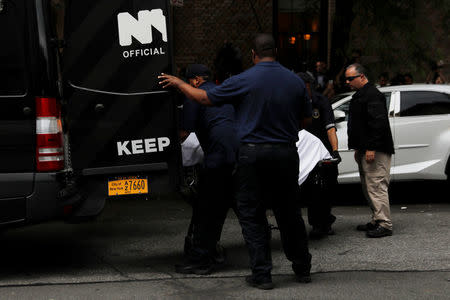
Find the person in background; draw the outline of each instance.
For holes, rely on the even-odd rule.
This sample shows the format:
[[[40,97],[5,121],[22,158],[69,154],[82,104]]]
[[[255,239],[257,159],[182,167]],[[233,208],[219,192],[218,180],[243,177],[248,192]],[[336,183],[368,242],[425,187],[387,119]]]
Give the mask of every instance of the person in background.
[[[413,84],[413,77],[410,73],[406,73],[405,75],[404,73],[404,84],[409,85],[409,84]]]
[[[391,80],[391,86],[402,85],[406,84],[405,83],[405,78],[403,74],[399,73],[397,73]]]
[[[432,83],[437,84],[445,84],[445,82],[443,78],[443,76],[442,78],[439,74],[434,80],[434,82]]]
[[[197,136],[204,153],[203,167],[200,172],[199,181],[199,193],[197,201],[193,205],[193,211],[191,223],[192,233],[192,239],[185,239],[185,262],[175,266],[176,272],[186,274],[206,275],[225,263],[223,249],[219,243],[224,222],[229,208],[233,206],[233,182],[232,173],[235,165],[236,153],[238,145],[234,120],[234,108],[230,104],[214,107],[207,107],[186,99],[183,106],[183,129],[187,132],[194,132]],[[204,64],[192,64],[187,67],[185,76],[191,86],[206,91],[217,86],[210,81],[211,74],[209,69]]]
[[[311,256],[309,252],[306,231],[297,199],[299,163],[296,145],[301,120],[306,101],[306,92],[304,84],[300,78],[277,62],[275,41],[270,34],[257,34],[254,40],[251,53],[254,66],[240,74],[230,77],[220,85],[207,91],[194,88],[176,77],[166,74],[160,74],[162,88],[175,87],[192,100],[205,105],[222,105],[226,103],[234,103],[236,110],[236,118],[240,145],[238,153],[236,176],[238,186],[236,195],[238,215],[244,238],[249,252],[252,274],[246,277],[246,282],[251,286],[261,289],[270,289],[274,287],[271,274],[272,266],[270,243],[271,234],[266,215],[267,206],[272,207],[281,235],[281,239],[286,256],[292,263],[292,268],[299,282],[310,283]],[[263,199],[268,199],[269,203],[264,203]]]
[[[243,71],[242,56],[240,49],[235,46],[230,42],[225,42],[223,46],[219,50],[214,61],[215,73],[215,80],[217,84],[221,83],[225,80],[232,76],[240,73]]]
[[[390,85],[389,80],[389,76],[388,72],[384,72],[380,74],[378,78],[378,82],[377,87],[381,87],[388,86]]]
[[[317,192],[314,188],[313,177],[308,178],[304,185],[302,186],[302,190],[306,196],[306,201],[308,209],[308,218],[309,224],[313,227],[309,235],[310,239],[319,239],[335,233],[331,227],[337,218],[331,213],[332,207],[332,202],[337,185],[337,181],[338,171],[337,164],[324,167],[320,170],[323,180],[323,184]],[[310,86],[314,83],[314,79],[308,73],[298,73],[297,75],[304,81],[312,104],[312,123],[304,129],[319,138],[333,158],[337,159],[339,164],[341,160],[338,150],[338,141],[336,133],[336,128],[333,111],[330,103],[328,99],[319,93],[313,90]]]
[[[371,221],[366,224],[357,226],[357,230],[366,232],[367,237],[378,238],[392,235],[392,223],[391,219],[388,189],[390,177],[391,157],[394,152],[392,135],[389,122],[385,96],[367,79],[365,70],[361,64],[353,64],[348,66],[345,73],[346,77],[346,82],[352,90],[356,90],[352,97],[349,108],[348,131],[348,149],[355,149],[355,159],[358,165],[363,192],[372,211]]]
[[[440,61],[432,63],[431,71],[427,76],[426,83],[433,83],[438,84],[445,83],[447,82],[446,78],[443,73],[444,60],[440,60]]]
[[[333,80],[328,71],[326,62],[322,60],[318,60],[316,63],[316,68],[314,73],[315,81],[315,91],[324,95],[325,97],[330,98],[334,96],[334,89]]]

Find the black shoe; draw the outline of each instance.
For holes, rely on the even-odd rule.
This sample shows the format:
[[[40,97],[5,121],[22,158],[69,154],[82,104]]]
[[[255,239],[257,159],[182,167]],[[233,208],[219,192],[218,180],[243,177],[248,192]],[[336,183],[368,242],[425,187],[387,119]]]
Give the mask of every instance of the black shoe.
[[[369,223],[360,225],[359,225],[355,228],[359,231],[368,231],[373,230],[377,228],[377,225],[370,222]]]
[[[311,282],[311,277],[310,273],[311,267],[311,256],[309,253],[307,259],[305,259],[305,263],[299,264],[294,264],[293,263],[292,268],[297,278],[297,281],[303,283],[307,283]]]
[[[312,281],[310,273],[310,271],[306,271],[304,272],[300,272],[296,273],[297,281],[301,283],[310,283]]]
[[[322,238],[329,235],[334,235],[335,233],[331,226],[326,226],[328,227],[313,227],[309,234],[309,238],[313,240]]]
[[[187,235],[185,238],[184,246],[183,251],[184,249],[184,256],[188,257],[190,254],[192,250],[193,246],[193,239],[192,235]]]
[[[366,234],[367,237],[374,238],[378,238],[388,236],[392,236],[392,230],[386,228],[379,225],[375,228],[375,229],[367,231]]]
[[[254,275],[248,275],[250,276],[246,276],[245,280],[250,286],[255,287],[259,289],[265,290],[269,290],[274,288],[274,285],[271,279],[269,278],[265,280],[262,280],[258,281],[252,276]]]
[[[214,267],[212,264],[190,263],[185,263],[183,264],[175,265],[175,269],[176,273],[187,274],[206,275],[211,274],[212,270],[213,271]]]
[[[224,247],[218,243],[217,242],[215,250],[211,252],[211,258],[213,262],[213,264],[220,267],[220,266],[224,266],[226,263],[226,251]]]

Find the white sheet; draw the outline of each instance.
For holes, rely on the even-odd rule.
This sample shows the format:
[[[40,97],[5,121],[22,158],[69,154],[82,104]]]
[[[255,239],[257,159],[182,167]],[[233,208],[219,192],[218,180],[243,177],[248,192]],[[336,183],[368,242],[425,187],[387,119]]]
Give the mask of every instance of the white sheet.
[[[331,159],[332,157],[326,148],[320,140],[306,130],[301,130],[298,134],[299,139],[296,144],[300,161],[299,168],[299,175],[298,182],[300,186],[305,181],[309,174],[319,161],[323,159]],[[183,166],[192,166],[203,162],[204,153],[196,136],[195,133],[191,133],[181,145]]]
[[[195,133],[190,133],[183,143],[181,143],[182,156],[182,160],[183,166],[187,167],[196,165],[203,162],[204,154],[197,137]]]
[[[305,130],[301,130],[298,134],[299,139],[295,146],[297,146],[300,163],[299,166],[299,176],[298,180],[299,186],[305,181],[309,174],[320,160],[332,158],[330,154],[319,138]]]

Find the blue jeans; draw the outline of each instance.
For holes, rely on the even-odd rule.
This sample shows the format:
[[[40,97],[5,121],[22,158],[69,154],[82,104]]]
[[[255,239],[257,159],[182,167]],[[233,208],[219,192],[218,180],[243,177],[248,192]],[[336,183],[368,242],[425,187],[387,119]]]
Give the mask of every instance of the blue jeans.
[[[270,243],[270,231],[266,216],[266,208],[272,208],[280,231],[284,251],[287,258],[291,261],[294,272],[298,274],[310,269],[311,256],[308,250],[307,235],[299,204],[297,199],[299,186],[297,182],[298,178],[299,162],[297,151],[294,145],[280,144],[244,144],[239,148],[238,162],[236,176],[238,190],[236,195],[238,215],[244,238],[248,248],[252,273],[256,280],[270,279],[272,266]]]

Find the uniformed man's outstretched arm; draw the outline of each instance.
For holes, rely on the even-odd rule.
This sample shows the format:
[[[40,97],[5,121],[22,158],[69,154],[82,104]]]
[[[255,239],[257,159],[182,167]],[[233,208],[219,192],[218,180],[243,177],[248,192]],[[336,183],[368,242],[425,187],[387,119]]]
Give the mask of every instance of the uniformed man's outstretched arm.
[[[162,79],[159,83],[163,88],[174,87],[181,91],[186,97],[203,105],[211,106],[213,104],[208,97],[206,91],[201,89],[195,88],[190,85],[177,77],[163,73],[157,78]]]
[[[331,156],[339,161],[336,162],[339,163],[342,161],[338,149],[338,140],[335,127],[332,127],[328,129],[327,132],[328,139],[332,148],[332,151]]]

